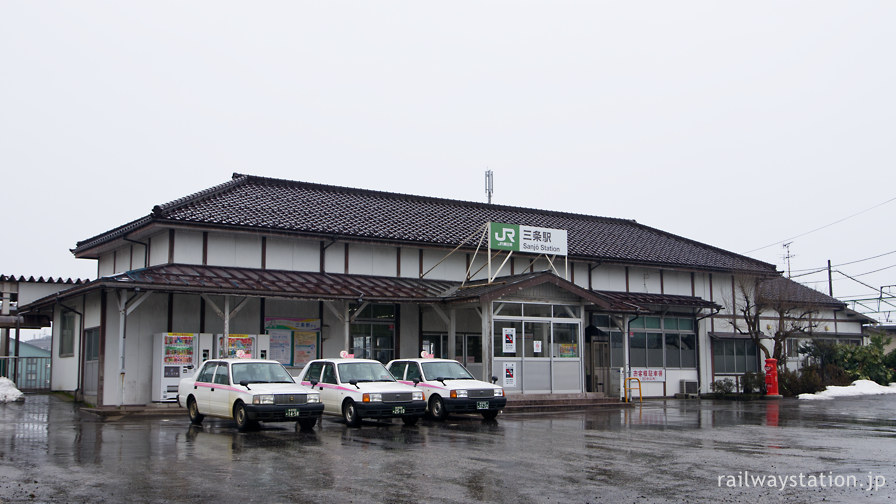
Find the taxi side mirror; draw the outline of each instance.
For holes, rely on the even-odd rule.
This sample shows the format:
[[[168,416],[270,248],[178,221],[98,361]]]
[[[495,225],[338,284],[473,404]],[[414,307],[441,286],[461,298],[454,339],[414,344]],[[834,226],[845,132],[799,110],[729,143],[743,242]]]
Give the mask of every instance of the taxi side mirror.
[[[419,384],[421,380],[419,378],[415,378],[411,381],[413,381],[415,387]]]
[[[494,385],[498,380],[499,379],[495,376],[493,376],[492,375],[491,380]]]
[[[319,382],[317,379],[313,379],[313,377],[310,381],[310,382],[312,388],[316,386]]]

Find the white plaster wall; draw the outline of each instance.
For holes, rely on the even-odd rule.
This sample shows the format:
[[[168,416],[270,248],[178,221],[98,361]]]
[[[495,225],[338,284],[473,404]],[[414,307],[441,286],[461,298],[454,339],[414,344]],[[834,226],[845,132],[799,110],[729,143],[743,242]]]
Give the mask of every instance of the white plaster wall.
[[[149,263],[150,266],[168,263],[169,240],[168,231],[155,234],[151,236],[150,244]]]
[[[474,256],[470,254],[472,265],[470,269],[471,279],[478,280],[486,279],[488,276],[488,269],[487,265],[488,259],[488,255],[481,250]],[[466,273],[464,272],[464,278]]]
[[[418,278],[420,273],[419,266],[419,257],[420,249],[403,247],[400,251],[401,257],[401,266],[400,277],[407,278]]]
[[[592,286],[594,290],[601,290],[623,292],[626,290],[626,286],[625,271],[624,267],[612,265],[602,265],[592,270]]]
[[[369,275],[395,277],[397,273],[397,252],[395,247],[363,244],[349,244],[349,274],[362,275]]]
[[[77,389],[77,379],[79,356],[79,351],[81,344],[80,320],[76,316],[75,321],[74,355],[70,357],[59,357],[59,351],[62,309],[58,307],[54,310],[52,334],[51,389],[55,391],[73,391]],[[81,309],[82,298],[70,299],[66,304],[77,309]]]
[[[186,230],[176,230],[175,238],[174,259],[174,263],[201,265],[203,252],[203,236],[202,232]]]
[[[207,261],[209,265],[255,268],[261,268],[261,237],[256,235],[209,233],[208,238],[208,246]]]
[[[110,276],[115,273],[114,266],[115,259],[114,257],[114,253],[110,252],[99,257],[98,263],[97,274],[99,278]]]
[[[720,274],[714,274],[712,280],[712,286],[714,302],[723,307],[720,314],[730,314],[737,308],[732,306],[732,288],[731,275],[727,275],[718,273]]]
[[[131,269],[130,246],[117,248],[114,252],[114,270],[116,274],[128,271]]]
[[[36,300],[73,287],[72,284],[29,283],[28,283],[17,283],[18,295],[18,305],[23,306]]]
[[[111,330],[107,329],[105,372],[106,376],[104,399],[106,405],[116,405],[120,402],[126,405],[151,403],[153,351],[153,335],[167,331],[167,294],[152,294],[129,315],[126,320],[124,392],[123,397],[119,394],[120,373],[118,357],[119,329],[118,297],[114,293],[108,296],[111,306],[106,313],[116,322]],[[110,383],[116,386],[109,387]]]
[[[663,289],[665,294],[691,296],[691,276],[689,272],[673,271],[667,271],[663,271]]]
[[[448,251],[423,249],[423,271],[426,279],[460,281],[465,278],[466,268],[466,259],[464,254],[454,254],[445,258]],[[436,266],[441,260],[442,262]]]
[[[661,280],[659,270],[642,268],[637,268],[631,267],[629,270],[629,288],[631,292],[657,294],[661,293]]]
[[[715,294],[713,290],[711,293],[709,278],[711,274],[698,272],[694,276],[694,296],[710,301],[714,301],[713,297]]]
[[[345,272],[345,244],[338,242],[327,247],[324,253],[325,255],[325,273],[335,273],[340,274]]]
[[[200,329],[200,297],[197,295],[190,295],[176,294],[172,296],[172,332],[194,333],[198,333]],[[168,294],[160,294],[166,297]]]
[[[318,272],[320,268],[320,241],[271,237],[267,239],[266,252],[266,268],[271,269],[312,272]]]
[[[146,261],[147,261],[146,252],[146,246],[139,244],[131,244],[129,248],[130,250],[130,263],[132,269],[138,269],[143,268],[147,266]]]

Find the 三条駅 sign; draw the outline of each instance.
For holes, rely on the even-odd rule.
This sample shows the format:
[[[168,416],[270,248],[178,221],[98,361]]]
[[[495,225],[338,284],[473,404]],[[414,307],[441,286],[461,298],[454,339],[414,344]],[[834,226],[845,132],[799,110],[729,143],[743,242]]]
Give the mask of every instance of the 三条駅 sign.
[[[517,252],[567,256],[567,231],[565,230],[490,222],[489,227],[489,248],[493,250],[504,250]]]

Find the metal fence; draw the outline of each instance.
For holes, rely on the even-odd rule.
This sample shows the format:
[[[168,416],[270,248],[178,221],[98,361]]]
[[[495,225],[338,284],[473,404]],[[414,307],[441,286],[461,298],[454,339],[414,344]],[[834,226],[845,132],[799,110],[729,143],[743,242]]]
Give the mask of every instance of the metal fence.
[[[22,391],[50,391],[51,357],[0,357],[0,376],[5,377],[13,381],[18,389]]]

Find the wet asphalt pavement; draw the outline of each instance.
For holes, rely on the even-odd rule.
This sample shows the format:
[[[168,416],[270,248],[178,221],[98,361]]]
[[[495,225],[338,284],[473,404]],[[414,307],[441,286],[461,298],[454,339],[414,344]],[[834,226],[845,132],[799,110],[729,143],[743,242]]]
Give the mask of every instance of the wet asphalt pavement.
[[[327,417],[311,432],[296,432],[292,424],[269,424],[254,432],[239,433],[231,422],[207,418],[202,427],[191,427],[184,409],[175,415],[105,419],[79,411],[76,406],[53,395],[29,395],[24,403],[0,404],[0,502],[265,502],[460,502],[896,502],[896,396],[880,396],[820,401],[785,400],[741,402],[673,400],[603,407],[581,412],[504,414],[495,423],[464,415],[439,424],[425,419],[416,426],[365,422],[361,428],[348,428],[335,417]],[[764,486],[756,486],[756,477],[766,478]]]

